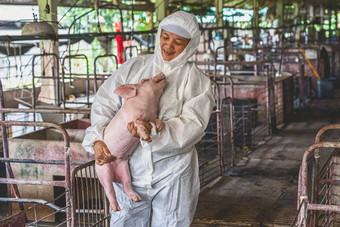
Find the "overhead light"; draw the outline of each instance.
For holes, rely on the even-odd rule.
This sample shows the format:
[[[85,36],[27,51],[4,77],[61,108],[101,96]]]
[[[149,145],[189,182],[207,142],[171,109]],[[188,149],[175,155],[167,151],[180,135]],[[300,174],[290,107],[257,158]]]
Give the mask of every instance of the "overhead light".
[[[32,22],[24,25],[22,29],[21,35],[36,36],[43,36],[41,37],[47,36],[51,36],[56,37],[56,34],[53,28],[49,23],[45,22]]]

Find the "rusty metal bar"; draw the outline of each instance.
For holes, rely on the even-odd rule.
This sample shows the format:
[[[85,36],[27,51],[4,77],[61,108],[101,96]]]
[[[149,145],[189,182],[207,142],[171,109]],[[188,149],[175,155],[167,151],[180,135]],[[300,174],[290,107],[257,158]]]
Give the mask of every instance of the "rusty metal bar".
[[[319,203],[319,186],[317,182],[326,184],[331,185],[335,185],[338,183],[334,180],[326,179],[321,179],[320,181],[320,170],[319,172],[320,166],[319,167],[320,160],[319,162],[320,156],[320,150],[318,147],[314,152],[314,166],[312,174],[312,186],[313,190],[311,192],[311,196],[310,201],[315,204]],[[321,141],[321,137],[325,132],[329,130],[340,129],[340,124],[332,124],[325,126],[319,130],[316,136],[315,141],[317,143]],[[313,216],[313,223],[316,224],[317,222],[317,212],[316,210]]]
[[[107,200],[103,188],[97,178],[95,170],[95,160],[90,161],[80,166],[75,167],[72,173],[72,193],[74,196],[72,199],[75,208],[73,211],[73,226],[94,226],[94,223],[100,223],[105,222],[110,215]],[[92,209],[89,208],[92,206]]]
[[[326,126],[325,126],[319,130],[316,136],[315,141],[316,143],[320,142],[321,138],[321,137],[326,131],[334,129],[340,129],[340,124],[331,124]]]
[[[35,58],[40,56],[41,57],[51,56],[55,58],[57,62],[57,67],[56,71],[57,73],[57,77],[54,76],[56,75],[51,75],[53,76],[48,78],[52,78],[57,81],[57,104],[59,105],[60,92],[59,81],[59,62],[60,60],[57,54],[53,53],[44,53],[42,54],[37,54],[33,55],[32,62],[32,106],[30,107],[34,108],[36,107],[36,103],[35,98],[36,97],[35,90],[35,80],[34,82],[35,77],[35,73],[34,68]],[[43,76],[39,78],[44,78],[44,76]],[[35,114],[34,116],[34,122],[35,120]],[[55,70],[51,71],[54,73]]]
[[[37,199],[19,198],[8,198],[0,197],[0,202],[4,202],[19,203],[36,203],[40,204],[45,205],[55,210],[63,212],[66,212],[66,210],[61,208],[57,206],[52,203],[45,201],[47,200]]]
[[[9,158],[8,142],[7,137],[7,128],[5,124],[1,125],[2,133],[2,138],[3,150],[4,158]],[[11,184],[7,186],[8,193],[10,196],[11,191],[10,187],[12,187],[16,198],[20,198],[20,194],[18,188],[16,184]],[[1,110],[4,106],[3,88],[2,86],[1,79],[0,82],[0,108]],[[6,162],[5,164],[7,172],[10,178],[14,179],[14,175],[10,164]],[[4,113],[1,113],[0,116],[0,120],[3,121],[5,120],[5,117]],[[20,210],[24,212],[24,208],[22,204],[19,204]],[[9,206],[9,215],[13,214],[12,213],[12,210]],[[25,220],[27,220],[26,214],[25,216]]]
[[[65,96],[66,92],[65,85],[65,60],[68,59],[69,59],[70,75],[72,75],[71,66],[71,62],[70,62],[72,58],[79,59],[83,58],[86,62],[86,90],[87,106],[90,107],[89,94],[89,65],[87,56],[84,54],[78,54],[74,55],[71,55],[65,56],[62,62],[62,70],[63,92],[63,104],[64,110],[66,107],[66,103]],[[70,82],[71,84],[71,81]]]
[[[340,206],[338,205],[334,205],[326,204],[328,205],[322,204],[314,204],[308,203],[307,206],[307,210],[311,210],[326,211],[331,211],[340,212]]]
[[[56,123],[50,122],[33,122],[27,121],[29,122],[19,121],[5,121],[1,120],[0,123],[0,125],[5,126],[16,126],[14,125],[23,126],[33,126],[46,127],[50,127],[58,129],[62,134],[63,135],[64,143],[64,147],[69,148],[69,143],[70,145],[68,134],[66,130],[60,125]]]
[[[321,179],[320,178],[319,183],[330,185],[340,185],[340,180],[336,180],[326,179]]]
[[[214,80],[217,85],[217,86],[221,85],[225,86],[225,89],[223,89],[224,93],[224,97],[222,100],[219,96],[219,99],[221,99],[220,104],[220,110],[221,112],[222,108],[223,101],[227,95],[226,94],[226,85],[228,85],[228,83],[226,83],[226,79],[229,83],[229,93],[231,105],[229,105],[230,109],[230,121],[231,129],[230,133],[231,143],[232,149],[231,147],[232,153],[232,166],[236,165],[235,164],[235,158],[234,139],[234,110],[233,106],[234,88],[234,83],[231,77],[224,74],[225,75],[220,75],[216,74],[216,70],[215,70],[215,74],[208,74],[209,77],[213,80]],[[222,161],[222,165],[225,166],[224,157],[225,153],[224,148],[225,147],[221,145],[221,153],[223,158]],[[222,78],[223,80],[223,84],[216,82],[217,77],[218,78]],[[223,140],[223,134],[221,131],[221,135],[220,144]],[[218,130],[223,130],[223,128],[222,128]],[[216,69],[216,63],[215,65],[215,69]],[[226,69],[225,72],[223,73],[226,73]]]
[[[299,177],[298,194],[298,207],[299,207],[301,202],[301,198],[308,196],[307,193],[307,177],[308,171],[307,167],[308,157],[314,150],[321,147],[330,148],[340,148],[340,143],[338,142],[319,142],[313,144],[305,151],[302,159],[302,163],[300,167]]]
[[[265,88],[267,92],[267,116],[268,128],[267,135],[271,135],[273,131],[276,127],[276,123],[275,106],[275,82],[269,71],[268,65],[265,65],[266,73],[266,88]]]
[[[240,65],[242,66],[247,65],[271,65],[273,68],[273,63],[268,61],[251,61],[247,62],[243,61],[242,62],[228,61],[219,61],[214,64],[221,65],[229,66]],[[198,62],[194,62],[198,65],[204,65],[208,62],[204,61],[196,61]]]
[[[23,184],[40,185],[54,186],[61,187],[65,187],[66,185],[67,184],[63,181],[56,181],[40,180],[22,179],[18,179],[4,178],[0,178],[0,183],[18,184]]]
[[[70,114],[90,114],[91,110],[90,108],[84,108],[74,109],[70,108],[62,109],[44,109],[40,108],[30,109],[12,108],[0,108],[0,112],[5,113],[50,113],[65,114],[69,113]]]
[[[221,111],[221,105],[220,92],[219,87],[215,81],[211,81],[212,87],[213,85],[214,90],[216,90],[215,94],[216,96],[216,110],[213,112],[217,114],[216,115],[217,129],[216,128],[217,138],[216,140],[219,158],[220,170],[220,174],[224,173],[223,172],[224,167],[223,156],[221,146],[221,140],[222,136],[221,129],[221,115],[220,117]]]
[[[0,158],[0,162],[6,162],[21,163],[38,164],[45,164],[60,165],[64,165],[65,163],[65,161],[61,160],[42,160],[26,159],[2,158]],[[86,163],[82,161],[71,161],[70,164],[73,165],[78,165],[76,166]]]
[[[70,153],[69,155],[70,147],[70,142],[68,134],[66,130],[60,125],[55,123],[49,122],[29,122],[7,121],[0,121],[0,125],[3,126],[12,126],[16,125],[23,126],[33,126],[48,127],[52,127],[57,129],[62,133],[64,141],[65,165],[65,181],[64,185],[66,193],[65,194],[66,203],[69,204],[72,202],[70,202],[72,197],[70,193],[71,193],[70,170]],[[67,220],[67,226],[70,227],[71,225],[72,218],[71,214],[73,208],[69,205],[67,205],[67,210],[66,214]],[[34,183],[36,182],[33,180],[27,180],[27,183],[31,182]],[[21,182],[21,180],[16,180],[17,182]],[[54,183],[58,184],[57,182]]]

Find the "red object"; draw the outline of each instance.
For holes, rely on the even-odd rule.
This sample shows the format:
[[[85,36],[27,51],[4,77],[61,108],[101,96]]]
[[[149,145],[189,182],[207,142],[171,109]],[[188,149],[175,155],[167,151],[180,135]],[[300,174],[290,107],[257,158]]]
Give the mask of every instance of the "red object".
[[[124,53],[123,40],[123,36],[119,35],[116,35],[116,42],[117,54],[118,64],[120,64],[124,63]],[[115,22],[115,28],[116,32],[121,32],[121,22]]]

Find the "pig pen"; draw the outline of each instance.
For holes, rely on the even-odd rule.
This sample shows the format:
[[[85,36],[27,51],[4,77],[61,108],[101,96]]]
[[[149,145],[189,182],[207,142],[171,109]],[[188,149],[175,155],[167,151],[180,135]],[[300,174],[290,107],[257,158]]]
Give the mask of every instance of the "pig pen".
[[[45,222],[54,223],[58,226],[67,223],[67,226],[87,226],[94,223],[108,215],[107,205],[104,191],[97,178],[94,168],[90,169],[86,169],[78,168],[94,159],[93,155],[86,152],[81,146],[85,130],[90,124],[89,119],[78,119],[60,124],[44,122],[21,122],[1,121],[3,131],[6,132],[6,127],[11,127],[15,125],[46,127],[46,128],[14,138],[4,138],[3,132],[4,148],[4,158],[0,158],[2,162],[7,162],[6,165],[8,171],[7,178],[1,178],[0,183],[6,183],[8,187],[8,198],[0,198],[0,202],[4,202],[2,206],[6,203],[10,204],[7,215],[0,223],[1,225],[12,224],[16,226],[22,226],[26,223],[34,224]],[[14,110],[3,108],[2,111],[12,112]],[[56,110],[56,112],[66,112],[71,110]],[[32,110],[17,110],[27,112]],[[87,112],[85,111],[74,110],[77,112]]]
[[[340,133],[340,124],[329,124],[320,129],[315,138],[315,143],[309,146],[304,153],[301,164],[299,174],[297,202],[297,211],[296,216],[291,225],[292,226],[339,226],[340,222],[339,173],[340,141],[339,143]]]
[[[295,83],[293,75],[285,72],[279,73],[276,70],[273,63],[265,61],[244,62],[226,61],[220,60],[216,57],[210,61],[195,61],[199,68],[206,72],[211,81],[216,103],[216,106],[213,112],[207,128],[205,137],[197,145],[200,164],[200,169],[201,185],[205,185],[219,176],[235,164],[243,157],[251,152],[269,136],[275,130],[277,126],[289,121],[294,109],[294,93]],[[209,70],[205,70],[208,66]]]
[[[8,140],[9,152],[9,157],[16,159],[17,158],[40,160],[64,160],[64,148],[62,134],[53,128],[46,128],[41,130],[40,130],[17,137],[11,138]],[[70,144],[69,154],[71,163],[71,170],[77,165],[87,162],[93,159],[93,156],[88,153],[82,148],[81,144],[84,137],[85,129],[89,126],[90,122],[87,120],[80,119],[60,124],[65,128],[69,136]],[[55,180],[65,180],[64,165],[36,165],[28,163],[21,164],[17,163],[13,163],[12,168],[14,176],[17,179]],[[22,197],[29,198],[39,198],[48,201],[52,201],[64,193],[63,189],[59,187],[36,185],[18,185],[18,188]],[[43,217],[52,212],[51,209],[44,207],[37,207],[37,213]],[[66,206],[62,200],[58,200],[54,203],[60,207]],[[44,221],[56,222],[55,221],[56,216],[51,216]],[[28,213],[27,215],[29,219],[33,219],[33,214]],[[18,210],[18,206],[13,206],[13,210]]]
[[[273,77],[269,78],[265,76],[230,76],[214,74],[210,74],[211,79],[216,82],[218,89],[214,92],[219,94],[220,126],[221,159],[220,163],[225,171],[232,166],[246,154],[253,151],[257,145],[275,130],[277,126],[288,120],[293,111],[293,78],[289,75],[284,75],[277,77]]]

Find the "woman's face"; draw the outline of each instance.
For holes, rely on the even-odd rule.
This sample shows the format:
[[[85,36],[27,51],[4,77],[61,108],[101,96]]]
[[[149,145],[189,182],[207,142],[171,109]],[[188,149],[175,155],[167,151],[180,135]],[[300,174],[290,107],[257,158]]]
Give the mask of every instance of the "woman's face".
[[[164,61],[170,61],[176,57],[181,54],[181,53],[189,43],[190,39],[185,38],[177,35],[171,32],[165,31],[167,30],[162,30],[161,33],[160,40],[160,44],[162,56]]]

